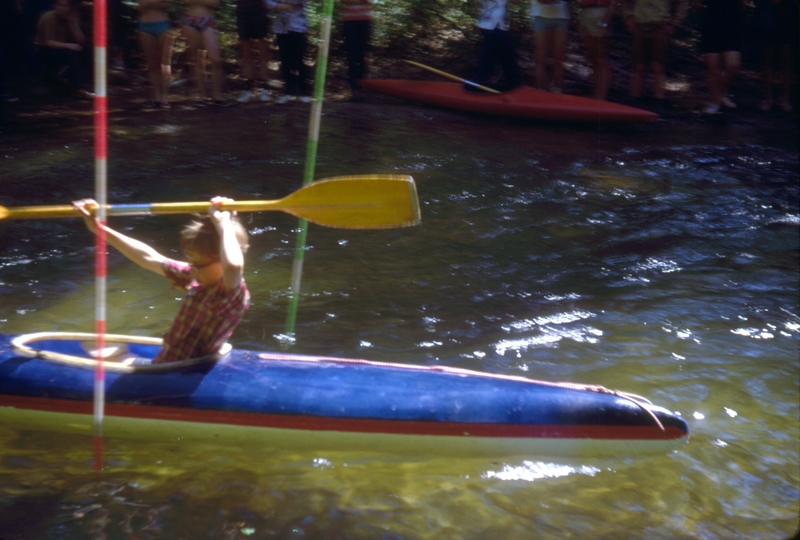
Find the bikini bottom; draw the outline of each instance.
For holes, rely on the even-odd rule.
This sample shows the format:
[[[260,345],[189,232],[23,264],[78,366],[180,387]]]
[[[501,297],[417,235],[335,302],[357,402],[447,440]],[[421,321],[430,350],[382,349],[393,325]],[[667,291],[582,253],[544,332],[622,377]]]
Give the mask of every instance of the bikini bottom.
[[[140,21],[138,24],[138,31],[149,34],[155,37],[157,37],[165,32],[169,31],[172,27],[171,21],[167,20],[163,20],[159,21],[147,22]]]
[[[215,19],[212,17],[202,16],[184,15],[184,23],[188,26],[202,33],[204,31],[209,28],[215,29],[216,27]]]

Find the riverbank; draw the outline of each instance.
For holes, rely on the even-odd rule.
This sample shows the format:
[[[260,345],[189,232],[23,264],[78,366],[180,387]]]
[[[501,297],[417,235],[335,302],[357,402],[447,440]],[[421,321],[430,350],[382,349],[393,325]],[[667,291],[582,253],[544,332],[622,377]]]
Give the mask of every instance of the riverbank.
[[[742,68],[731,89],[731,96],[737,105],[737,109],[723,109],[720,114],[708,115],[701,113],[708,100],[705,66],[697,50],[697,33],[690,23],[672,38],[666,70],[666,103],[658,103],[647,90],[643,99],[632,99],[629,95],[631,70],[630,37],[622,27],[615,28],[611,41],[612,83],[608,100],[656,112],[661,116],[660,124],[666,123],[729,126],[773,132],[776,140],[796,139],[798,134],[798,110],[797,91],[792,91],[794,111],[786,112],[776,106],[768,113],[759,109],[763,99],[761,52],[756,44],[747,42],[742,55]],[[108,76],[109,113],[111,122],[118,112],[148,115],[160,119],[166,115],[170,122],[179,121],[180,115],[203,107],[195,97],[194,85],[189,78],[183,43],[179,37],[173,57],[173,82],[169,96],[172,107],[166,111],[145,108],[150,96],[145,66],[134,58],[124,70],[110,70]],[[77,98],[63,86],[35,81],[15,103],[0,102],[0,140],[6,136],[23,133],[33,134],[63,120],[91,122],[92,100]],[[369,92],[353,102],[347,79],[346,61],[339,46],[332,49],[326,78],[325,101],[327,106],[339,102],[354,115],[359,107],[390,106],[400,116],[409,111],[434,111],[429,107]],[[443,41],[444,31],[435,34],[438,40],[421,37],[426,53],[410,50],[403,53],[424,64],[460,76],[468,76],[474,69],[478,51],[463,46],[456,50]],[[277,104],[273,102],[238,103],[236,99],[245,88],[235,52],[226,56],[224,62],[225,81],[224,96],[227,101],[223,117],[234,122],[237,116],[248,116],[265,107],[287,107],[302,116],[309,105],[299,103]],[[566,51],[564,93],[591,97],[591,68],[576,29],[572,27]],[[384,79],[445,80],[440,76],[406,63],[397,51],[376,48],[369,57],[370,77]],[[518,38],[519,63],[526,84],[533,85],[534,68],[532,35],[526,30]],[[282,86],[278,63],[274,61],[270,63],[270,84],[274,96],[280,95]],[[306,62],[312,62],[315,51],[309,46]],[[277,51],[273,44],[272,58],[277,60]]]

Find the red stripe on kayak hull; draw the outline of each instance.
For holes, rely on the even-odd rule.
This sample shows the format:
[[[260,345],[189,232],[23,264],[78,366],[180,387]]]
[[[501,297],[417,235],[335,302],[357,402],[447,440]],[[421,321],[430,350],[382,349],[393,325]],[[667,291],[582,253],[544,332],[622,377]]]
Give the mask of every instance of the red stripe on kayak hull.
[[[315,431],[347,432],[371,434],[400,434],[405,435],[498,438],[588,439],[655,441],[664,441],[688,438],[687,434],[677,428],[668,426],[663,432],[656,426],[572,425],[530,425],[400,421],[350,418],[320,417],[301,415],[281,415],[137,405],[106,403],[105,415],[125,418],[205,423],[260,428],[270,428]],[[93,412],[92,402],[49,399],[2,395],[0,399],[0,407],[12,407],[17,409],[76,414],[91,416]]]

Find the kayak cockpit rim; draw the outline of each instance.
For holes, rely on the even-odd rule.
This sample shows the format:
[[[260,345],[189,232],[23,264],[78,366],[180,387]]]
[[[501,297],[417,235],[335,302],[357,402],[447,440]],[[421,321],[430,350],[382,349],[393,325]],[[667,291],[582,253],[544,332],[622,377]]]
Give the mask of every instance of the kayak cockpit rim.
[[[160,338],[140,336],[109,334],[104,334],[104,351],[96,351],[97,333],[45,332],[19,335],[11,341],[12,348],[21,356],[41,359],[69,366],[94,370],[98,362],[98,358],[102,355],[104,369],[111,372],[124,373],[154,372],[169,371],[201,363],[216,361],[229,353],[233,348],[228,342],[223,345],[218,353],[201,357],[167,363],[142,365],[128,364],[135,357],[127,353],[127,344],[147,345],[161,347],[164,341]],[[31,345],[42,341],[78,341],[85,350],[84,356],[40,349]]]

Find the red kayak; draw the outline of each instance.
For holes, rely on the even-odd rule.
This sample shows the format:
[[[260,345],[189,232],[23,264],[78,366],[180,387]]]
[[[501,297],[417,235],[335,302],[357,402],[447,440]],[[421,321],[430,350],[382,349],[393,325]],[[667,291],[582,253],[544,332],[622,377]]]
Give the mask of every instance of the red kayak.
[[[576,96],[539,91],[525,86],[506,92],[496,94],[465,91],[461,83],[405,80],[380,80],[375,79],[359,81],[364,88],[391,96],[441,107],[477,113],[533,119],[580,122],[630,123],[649,122],[658,119],[658,115],[652,112],[619,104]]]

